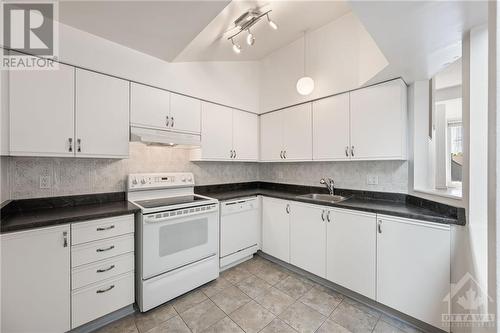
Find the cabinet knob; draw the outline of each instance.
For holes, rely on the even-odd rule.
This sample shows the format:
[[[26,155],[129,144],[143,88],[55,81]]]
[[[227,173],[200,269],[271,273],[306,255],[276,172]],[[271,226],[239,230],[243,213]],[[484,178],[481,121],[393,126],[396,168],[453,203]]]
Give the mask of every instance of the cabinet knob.
[[[79,137],[77,140],[77,152],[81,152],[81,140]]]
[[[349,157],[349,148],[347,145],[345,148],[345,153],[346,157]]]
[[[351,146],[351,156],[354,157],[355,156],[354,153],[354,146]]]
[[[166,116],[166,124],[165,122],[166,127],[169,127],[170,125],[170,117],[168,116]]]
[[[327,221],[330,222],[331,222],[330,217],[330,215],[331,211],[328,211],[326,217]]]
[[[324,217],[325,213],[325,210],[322,210],[321,217],[322,221],[325,221],[325,215]]]
[[[290,206],[288,203],[286,206],[286,213],[289,214],[290,214]]]
[[[382,221],[383,220],[378,220],[378,226],[377,224],[378,232],[379,233],[381,234],[382,232],[382,227],[381,229]]]
[[[171,127],[174,127],[174,117],[171,117]]]
[[[69,147],[68,150],[70,152],[74,151],[73,150],[73,138],[68,138]]]

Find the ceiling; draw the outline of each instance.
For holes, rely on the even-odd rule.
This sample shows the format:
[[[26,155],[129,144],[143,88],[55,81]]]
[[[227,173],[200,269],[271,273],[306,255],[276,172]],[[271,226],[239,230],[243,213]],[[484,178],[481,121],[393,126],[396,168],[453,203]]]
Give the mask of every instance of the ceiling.
[[[461,58],[456,61],[445,68],[437,74],[434,78],[435,89],[441,89],[459,86],[462,84],[462,60]]]
[[[212,0],[210,1],[63,1],[59,2],[59,20],[63,23],[153,56],[171,62],[228,4],[230,0]]]
[[[314,30],[350,12],[350,8],[345,1],[233,1],[176,57],[175,61],[248,61],[259,60],[276,50],[281,48],[300,38],[304,31]],[[255,44],[251,47],[246,44],[245,39],[248,33],[244,32],[234,39],[242,46],[242,51],[239,55],[233,52],[231,42],[226,38],[230,35],[227,31],[234,26],[233,21],[247,10],[259,8],[263,11],[272,10],[270,17],[279,26],[278,30],[274,30],[267,24],[267,20],[264,16],[251,30],[256,39]]]
[[[488,13],[488,1],[354,1],[350,0],[350,4],[354,12],[369,32],[388,61],[390,65],[374,77],[370,82],[375,82],[394,77],[403,77],[407,83],[430,78],[461,56],[461,42],[463,34],[472,27],[487,23]]]

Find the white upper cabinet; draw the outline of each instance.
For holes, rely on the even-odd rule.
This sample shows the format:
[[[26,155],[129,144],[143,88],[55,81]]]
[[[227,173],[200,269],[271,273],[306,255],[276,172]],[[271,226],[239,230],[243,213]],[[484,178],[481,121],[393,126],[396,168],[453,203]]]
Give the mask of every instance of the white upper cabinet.
[[[59,64],[59,70],[28,70],[10,71],[9,75],[10,103],[10,154],[23,156],[74,156],[74,117],[75,113],[74,106],[74,81],[75,69],[70,66]]]
[[[258,161],[258,116],[254,114],[207,102],[202,102],[201,130],[201,147],[198,149],[193,149],[191,155],[191,160],[216,160],[239,161]]]
[[[0,235],[0,240],[2,257],[1,266],[1,332],[47,332],[62,333],[70,330],[70,229],[69,225],[63,225],[26,231],[10,233]]]
[[[76,109],[75,148],[76,156],[89,157],[114,157],[121,158],[128,157],[129,147],[129,82],[127,81],[89,71],[77,69],[76,74]]]
[[[282,111],[283,131],[283,140],[284,160],[312,160],[312,116],[311,103],[305,104],[286,109]]]
[[[283,159],[282,153],[283,151],[283,129],[281,112],[272,112],[260,116],[260,161],[279,161]]]
[[[327,226],[326,265],[327,269],[326,278],[333,282],[372,299],[376,297],[376,215],[371,213],[367,213],[344,210],[332,209],[328,211],[327,219],[328,221]]]
[[[202,103],[202,113],[201,122],[202,126],[201,139],[201,147],[200,151],[201,155],[201,159],[214,160],[231,160],[233,155],[232,150],[232,137],[233,115],[233,110],[230,108],[210,103]]]
[[[312,160],[312,118],[311,103],[305,104],[278,111],[272,112],[261,116],[261,161],[288,161]]]
[[[233,133],[233,141],[234,159],[242,161],[257,161],[259,157],[259,148],[258,140],[259,126],[258,115],[247,112],[237,110],[233,110],[233,125],[232,129]]]
[[[449,331],[449,328],[442,328],[442,314],[448,314],[447,303],[442,300],[450,293],[450,226],[379,215],[378,220],[379,227],[377,235],[377,301],[404,313],[435,326]]]
[[[201,117],[201,101],[197,99],[173,93],[170,96],[170,125],[172,130],[197,134],[199,134],[201,129],[200,125]]]
[[[406,136],[407,103],[406,94],[407,88],[405,83],[399,79],[381,84],[357,90],[350,93],[350,117],[351,158],[364,160],[389,159],[406,159],[406,147],[407,143]]]
[[[170,113],[170,93],[167,91],[135,83],[131,83],[130,112],[130,119],[131,125],[160,129],[169,129],[170,127],[169,119]]]
[[[290,211],[290,263],[318,276],[325,278],[326,274],[326,228],[327,220],[326,218],[327,210],[319,206],[303,204],[294,202],[291,206]]]
[[[349,93],[345,93],[313,102],[313,160],[349,160],[350,156],[350,149],[349,136],[350,132],[349,117]]]

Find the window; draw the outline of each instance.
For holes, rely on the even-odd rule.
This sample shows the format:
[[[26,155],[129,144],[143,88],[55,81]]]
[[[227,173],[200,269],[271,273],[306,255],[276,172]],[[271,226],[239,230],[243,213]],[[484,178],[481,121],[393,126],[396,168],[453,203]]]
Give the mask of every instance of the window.
[[[461,186],[462,178],[463,154],[463,129],[461,121],[450,121],[448,123],[448,127],[447,134],[448,132],[449,150],[449,158],[450,168],[448,186],[452,186],[454,187]]]

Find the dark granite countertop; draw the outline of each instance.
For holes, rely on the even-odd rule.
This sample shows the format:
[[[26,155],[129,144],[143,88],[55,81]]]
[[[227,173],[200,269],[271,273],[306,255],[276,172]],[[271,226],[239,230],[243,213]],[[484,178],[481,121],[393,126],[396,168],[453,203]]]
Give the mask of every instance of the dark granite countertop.
[[[3,233],[49,226],[68,223],[72,223],[101,218],[132,214],[141,211],[138,207],[126,200],[124,192],[71,196],[21,200],[16,200],[12,201],[1,209],[0,214],[0,233]]]
[[[212,197],[222,201],[259,195],[314,204],[382,214],[445,224],[465,225],[465,209],[442,204],[405,194],[336,189],[336,193],[350,198],[337,203],[331,203],[298,196],[311,193],[327,193],[326,188],[261,182],[246,183],[200,186],[195,187],[196,193]]]

